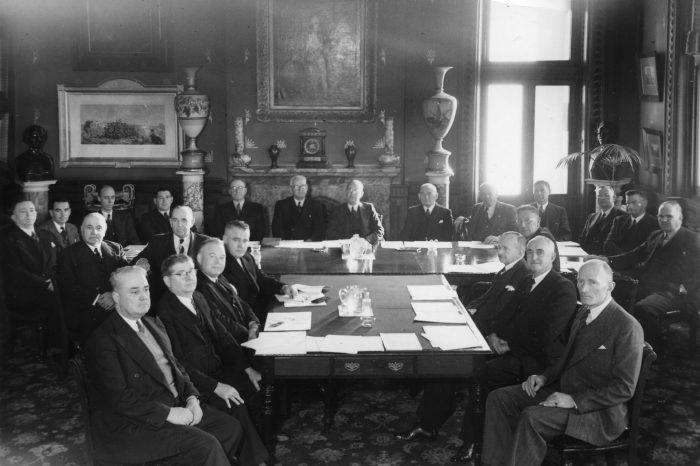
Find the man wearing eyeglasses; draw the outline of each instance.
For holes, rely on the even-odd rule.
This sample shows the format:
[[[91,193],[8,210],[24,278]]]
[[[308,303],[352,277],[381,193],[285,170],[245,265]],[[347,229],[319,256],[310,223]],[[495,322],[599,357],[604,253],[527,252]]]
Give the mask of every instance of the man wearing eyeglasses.
[[[83,343],[115,307],[109,282],[110,274],[118,268],[127,264],[123,249],[119,243],[104,240],[107,227],[105,218],[97,213],[91,213],[85,216],[81,225],[81,234],[83,241],[74,244],[62,250],[58,257],[57,278],[64,307],[67,326]]]
[[[287,240],[321,241],[324,237],[325,229],[325,213],[323,204],[307,195],[308,191],[308,186],[306,178],[300,174],[291,178],[290,184],[291,196],[276,202],[272,225],[272,236]]]
[[[261,241],[263,237],[267,236],[269,231],[269,218],[266,208],[261,204],[248,200],[247,196],[248,192],[248,188],[245,181],[239,178],[235,178],[230,182],[229,191],[233,202],[218,205],[215,211],[213,224],[211,228],[211,232],[212,236],[221,238],[228,222],[234,220],[239,220],[247,223],[250,227],[250,239],[254,241]]]
[[[205,235],[190,231],[194,223],[194,214],[189,206],[178,206],[173,209],[170,219],[172,233],[165,233],[154,235],[147,245],[135,259],[133,263],[149,270],[149,276],[152,300],[157,301],[165,290],[160,273],[161,263],[168,257],[174,254],[184,254],[194,259],[201,244],[209,238]]]
[[[157,314],[164,324],[172,345],[173,354],[185,368],[198,391],[202,400],[221,410],[230,414],[239,421],[243,430],[243,440],[239,456],[240,464],[258,465],[268,460],[268,454],[249,416],[260,417],[262,412],[262,400],[260,389],[261,374],[250,366],[248,359],[234,338],[212,314],[204,295],[197,291],[197,271],[191,257],[181,254],[168,257],[162,262],[161,271],[167,290],[157,305]]]

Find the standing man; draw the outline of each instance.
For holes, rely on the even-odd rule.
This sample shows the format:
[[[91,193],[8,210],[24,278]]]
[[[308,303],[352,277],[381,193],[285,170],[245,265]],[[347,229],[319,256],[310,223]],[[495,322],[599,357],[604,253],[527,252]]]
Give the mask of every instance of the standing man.
[[[324,237],[325,231],[325,210],[322,203],[307,196],[308,187],[306,178],[300,174],[291,178],[290,184],[291,196],[276,202],[272,226],[272,236],[287,240],[321,241]]]
[[[498,201],[498,194],[494,185],[483,183],[479,188],[479,198],[481,202],[473,206],[469,220],[462,216],[455,218],[454,227],[459,239],[474,241],[480,241],[491,244],[496,244],[499,235],[507,231],[517,231],[515,206]]]
[[[504,268],[497,274],[490,288],[482,295],[465,306],[473,316],[474,321],[483,335],[493,333],[493,322],[503,309],[515,295],[515,286],[529,273],[523,259],[526,246],[525,238],[521,234],[514,232],[506,232],[500,236],[498,246],[499,261],[504,264]],[[434,438],[438,430],[454,411],[455,391],[458,386],[465,383],[461,380],[443,380],[431,380],[425,383],[422,397],[417,412],[419,423],[412,430],[396,435],[399,440],[412,440],[420,438]],[[463,444],[451,460],[453,462],[465,462],[473,458],[474,448],[473,421],[470,416],[473,410],[470,398],[464,409],[465,413],[460,434]]]
[[[565,208],[549,202],[549,196],[551,192],[550,184],[545,180],[539,180],[534,183],[533,188],[533,194],[535,201],[531,205],[537,208],[541,221],[541,225],[548,229],[556,239],[556,241],[567,241],[571,240],[571,231],[569,225],[567,213]]]
[[[83,342],[115,308],[109,280],[110,274],[118,268],[127,264],[121,245],[103,239],[107,228],[105,218],[97,213],[89,213],[83,220],[81,227],[81,235],[83,240],[64,249],[58,257],[57,278],[64,306],[67,327]]]
[[[583,250],[592,255],[598,255],[603,253],[603,245],[611,229],[613,221],[616,217],[624,215],[624,212],[614,207],[615,192],[611,186],[601,186],[596,189],[597,203],[599,210],[589,215],[587,219],[578,241]]]
[[[171,233],[172,229],[170,222],[171,208],[173,201],[173,197],[171,191],[167,188],[161,187],[157,189],[153,202],[156,208],[142,215],[140,221],[140,235],[144,242],[148,243],[154,235],[164,233]]]
[[[427,240],[452,241],[452,214],[451,210],[436,204],[438,197],[438,192],[436,186],[430,183],[424,183],[420,188],[418,195],[420,204],[413,206],[408,209],[406,220],[400,235],[401,240],[406,241],[423,241]]]
[[[237,420],[209,407],[198,399],[199,393],[183,368],[173,355],[170,341],[160,320],[146,317],[151,302],[145,272],[140,267],[123,267],[114,273],[112,278],[113,298],[116,309],[95,332],[88,342],[86,349],[87,367],[90,380],[90,396],[95,402],[95,415],[92,420],[97,426],[94,432],[98,456],[115,462],[140,463],[167,459],[168,463],[185,466],[195,465],[224,466],[235,463],[242,437],[241,426]]]
[[[17,312],[24,319],[31,319],[50,324],[53,330],[58,330],[54,309],[56,305],[53,280],[54,268],[56,261],[56,247],[49,232],[34,228],[37,214],[34,204],[30,201],[20,201],[15,204],[11,218],[14,224],[7,232],[3,246],[3,261],[7,301],[11,310]]]
[[[38,229],[47,231],[50,233],[58,252],[70,245],[80,241],[79,233],[76,226],[68,222],[71,214],[71,208],[69,202],[64,198],[53,199],[50,211],[49,209],[50,218],[38,226]]]
[[[493,466],[509,465],[528,466],[540,465],[545,457],[548,441],[563,434],[597,445],[603,445],[619,437],[627,427],[628,411],[626,403],[634,394],[640,371],[644,341],[643,333],[639,323],[611,298],[614,285],[611,268],[599,260],[592,260],[584,264],[579,271],[577,283],[583,305],[572,325],[567,345],[561,357],[542,372],[533,373],[521,384],[492,391],[487,398],[482,464]]]
[[[637,289],[637,300],[631,313],[641,322],[647,340],[653,345],[657,343],[660,336],[659,316],[674,309],[683,308],[687,305],[696,312],[700,303],[700,236],[682,226],[683,217],[680,205],[674,201],[661,203],[658,212],[658,221],[660,229],[651,233],[646,241],[631,251],[618,255],[608,257],[611,267],[615,270],[631,270],[639,279],[639,285]]]
[[[243,431],[240,459],[242,465],[258,465],[268,460],[268,454],[261,441],[248,414],[258,417],[262,415],[262,403],[259,384],[261,376],[250,364],[242,349],[235,340],[213,316],[203,296],[195,290],[197,285],[197,272],[191,257],[184,255],[172,255],[163,262],[161,271],[167,290],[158,303],[157,314],[164,324],[172,344],[173,353],[185,368],[204,401],[221,410],[229,413],[239,421]]]
[[[560,271],[560,258],[557,244],[555,239],[551,232],[545,227],[541,227],[540,218],[537,208],[531,205],[522,205],[517,208],[517,220],[519,231],[526,239],[528,241],[536,236],[543,236],[553,241],[556,257],[552,267],[558,272]]]
[[[124,246],[141,244],[141,241],[136,231],[132,217],[130,213],[125,211],[114,211],[114,206],[116,198],[115,190],[110,185],[104,185],[99,192],[98,199],[100,203],[100,212],[106,220],[107,230],[103,237],[110,241],[116,242]]]
[[[333,211],[329,220],[326,237],[331,240],[338,239],[346,239],[351,237],[356,234],[368,241],[371,245],[376,245],[383,239],[384,231],[379,215],[372,204],[367,202],[360,202],[364,192],[364,185],[358,180],[353,180],[348,183],[346,190],[347,202],[337,206]]]
[[[191,231],[194,221],[194,214],[189,206],[177,206],[172,211],[170,221],[172,232],[158,234],[152,237],[148,244],[134,260],[132,264],[144,266],[149,271],[152,299],[158,300],[164,290],[164,286],[160,272],[162,262],[168,257],[175,254],[185,254],[194,259],[200,246],[209,237]]]
[[[239,178],[235,178],[230,182],[229,189],[229,193],[232,199],[232,203],[221,204],[216,207],[213,225],[213,236],[218,237],[222,237],[227,224],[230,220],[239,220],[247,223],[250,227],[250,239],[254,241],[261,241],[263,237],[267,236],[269,231],[269,223],[267,209],[261,204],[247,200],[246,197],[248,190],[246,182]]]
[[[239,298],[235,288],[223,275],[226,264],[226,249],[223,241],[217,238],[210,238],[201,245],[196,257],[199,268],[197,275],[197,290],[203,295],[212,311],[213,316],[219,320],[239,344],[258,337],[260,322],[249,304]]]
[[[658,222],[655,216],[646,213],[647,201],[647,197],[646,192],[637,190],[628,190],[625,194],[628,215],[621,215],[614,218],[610,231],[604,243],[604,251],[606,255],[615,255],[627,252],[641,245],[648,237],[651,233],[659,228]]]
[[[276,294],[284,294],[290,296],[296,296],[296,291],[293,286],[285,284],[273,277],[263,272],[257,265],[254,259],[247,250],[250,236],[250,227],[242,221],[231,221],[226,227],[223,239],[227,249],[226,264],[223,275],[236,289],[239,297],[251,306],[260,322],[264,322],[267,314],[267,307]]]

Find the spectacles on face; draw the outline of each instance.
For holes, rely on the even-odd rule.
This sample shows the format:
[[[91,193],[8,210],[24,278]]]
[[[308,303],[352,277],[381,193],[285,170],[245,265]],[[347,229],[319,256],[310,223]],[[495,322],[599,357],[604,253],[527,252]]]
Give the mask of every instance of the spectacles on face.
[[[193,268],[186,271],[182,271],[170,273],[169,275],[172,276],[177,276],[181,279],[183,279],[195,276],[197,270]]]
[[[246,187],[244,186],[236,186],[229,188],[233,191],[241,191],[246,189]]]
[[[293,185],[292,188],[296,190],[298,190],[306,188],[308,186],[305,184],[301,185]]]

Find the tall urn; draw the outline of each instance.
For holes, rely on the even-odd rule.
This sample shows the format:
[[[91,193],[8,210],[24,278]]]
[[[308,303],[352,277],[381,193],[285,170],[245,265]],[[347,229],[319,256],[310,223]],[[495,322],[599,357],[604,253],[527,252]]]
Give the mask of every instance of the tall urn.
[[[185,67],[185,90],[175,97],[175,111],[180,125],[185,133],[186,139],[186,147],[181,153],[182,157],[181,169],[186,170],[199,170],[204,168],[204,157],[207,153],[197,147],[197,139],[206,125],[210,111],[210,101],[209,96],[198,91],[195,84],[196,75],[200,67]]]

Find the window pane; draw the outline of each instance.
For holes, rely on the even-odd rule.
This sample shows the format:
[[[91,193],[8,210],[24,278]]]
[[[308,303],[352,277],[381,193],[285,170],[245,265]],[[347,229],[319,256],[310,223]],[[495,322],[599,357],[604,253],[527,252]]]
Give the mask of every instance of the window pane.
[[[556,60],[570,60],[571,29],[572,20],[571,9],[571,0],[492,0],[490,14],[488,60],[495,62],[526,62]]]
[[[499,193],[504,195],[519,194],[521,189],[522,145],[522,125],[523,87],[519,85],[489,85],[487,92],[486,127],[486,135],[484,159],[486,181],[495,185]]]
[[[558,160],[567,155],[569,147],[568,112],[570,90],[569,86],[536,86],[535,97],[535,120],[533,181],[543,179],[549,181],[553,194],[565,194],[567,190],[567,170],[563,168],[555,168]]]

